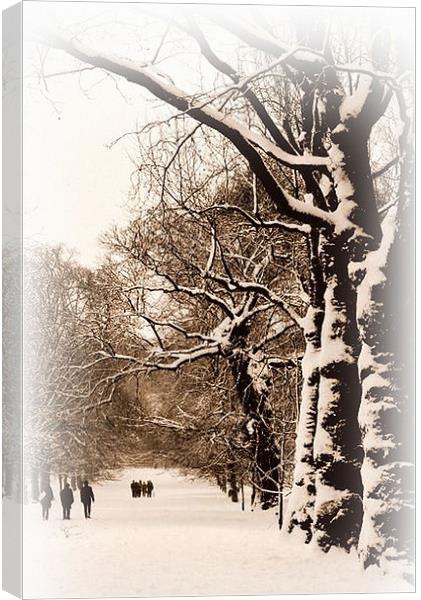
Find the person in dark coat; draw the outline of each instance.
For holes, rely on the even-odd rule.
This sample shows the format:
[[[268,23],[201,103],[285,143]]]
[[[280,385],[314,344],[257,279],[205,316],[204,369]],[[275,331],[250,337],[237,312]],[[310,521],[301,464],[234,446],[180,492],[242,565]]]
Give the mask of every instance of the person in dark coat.
[[[43,520],[48,520],[49,516],[49,510],[51,507],[52,501],[54,498],[51,486],[48,484],[46,484],[43,489],[40,497],[40,501],[42,508],[42,516]]]
[[[66,483],[60,494],[61,503],[63,508],[63,520],[70,519],[70,513],[71,507],[74,501],[74,495],[69,483]]]
[[[81,501],[84,507],[84,512],[85,518],[90,518],[91,512],[91,502],[95,502],[93,491],[91,486],[89,486],[89,481],[85,480],[82,487],[80,491],[80,495]]]
[[[148,480],[147,485],[147,495],[148,497],[152,497],[152,493],[154,488],[153,484],[151,480]]]
[[[142,484],[142,496],[144,496],[144,498],[147,494],[147,484],[148,483],[144,482]]]
[[[136,497],[137,491],[137,484],[135,480],[133,480],[130,487],[131,487],[132,494],[132,498]]]

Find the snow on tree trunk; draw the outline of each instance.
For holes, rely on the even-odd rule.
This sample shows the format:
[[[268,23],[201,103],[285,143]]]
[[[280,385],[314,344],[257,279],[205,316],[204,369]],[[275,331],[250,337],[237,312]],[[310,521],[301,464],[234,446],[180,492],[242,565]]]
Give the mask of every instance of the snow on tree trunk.
[[[290,533],[296,528],[304,530],[306,543],[311,541],[313,534],[315,495],[314,439],[316,430],[317,418],[317,408],[319,395],[320,373],[319,367],[321,342],[321,329],[324,317],[324,302],[325,284],[319,254],[319,235],[318,231],[313,231],[308,239],[308,247],[311,266],[310,285],[310,304],[305,318],[302,322],[304,336],[306,343],[302,364],[302,371],[303,383],[301,393],[301,401],[297,427],[294,476],[291,494],[288,505],[288,513],[286,521]]]
[[[286,519],[289,533],[297,527],[306,533],[306,543],[312,539],[312,527],[314,515],[315,491],[315,472],[313,447],[316,428],[320,375],[319,371],[320,337],[321,325],[324,313],[322,309],[310,306],[304,321],[304,334],[306,342],[306,347],[302,362],[302,371],[303,381],[300,410],[297,429],[295,459],[294,478],[293,485],[288,505],[288,513]]]
[[[384,571],[399,570],[403,576],[410,579],[414,554],[414,462],[413,407],[413,343],[414,338],[412,273],[411,262],[413,214],[407,208],[397,220],[398,207],[391,208],[383,221],[383,240],[379,249],[368,254],[361,268],[363,276],[358,288],[357,314],[362,344],[359,366],[362,389],[362,401],[359,414],[359,419],[363,435],[364,459],[362,469],[364,514],[358,549],[360,557],[365,567],[374,564],[380,565]]]
[[[319,402],[317,412],[317,423],[314,444],[316,475],[316,488],[314,536],[318,544],[326,551],[333,545],[348,549],[357,544],[362,518],[362,487],[360,471],[362,459],[361,437],[357,419],[361,393],[357,362],[360,349],[356,320],[356,295],[348,275],[348,255],[340,239],[323,239],[321,247],[321,256],[325,274],[326,290],[324,295],[325,311],[321,334]]]

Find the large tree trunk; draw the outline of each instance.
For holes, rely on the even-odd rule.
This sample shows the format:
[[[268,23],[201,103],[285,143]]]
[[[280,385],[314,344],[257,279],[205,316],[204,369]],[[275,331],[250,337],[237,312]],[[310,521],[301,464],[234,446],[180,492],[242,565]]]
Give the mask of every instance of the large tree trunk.
[[[360,347],[356,319],[356,294],[348,275],[348,256],[339,239],[326,240],[322,242],[321,255],[325,273],[326,289],[324,297],[325,311],[321,334],[319,402],[317,412],[317,423],[314,446],[316,473],[316,494],[314,532],[317,543],[326,551],[333,545],[348,549],[357,544],[362,520],[362,487],[360,471],[362,459],[361,437],[358,422],[358,414],[361,392],[357,363]]]
[[[363,436],[364,458],[362,473],[364,489],[364,515],[358,550],[364,566],[378,564],[386,571],[397,570],[407,578],[411,578],[414,555],[414,427],[413,384],[414,349],[413,230],[414,215],[408,209],[397,220],[398,208],[391,208],[383,222],[383,240],[379,250],[369,253],[363,264],[364,276],[358,288],[358,322],[363,343],[359,364],[362,387],[362,400],[359,417]]]
[[[236,386],[247,420],[245,430],[250,440],[255,463],[255,482],[259,492],[261,506],[265,509],[278,504],[279,484],[279,470],[280,462],[278,445],[273,430],[273,415],[269,403],[268,366],[253,357],[242,355],[237,356],[230,361]]]
[[[410,341],[413,337],[412,303],[413,291],[408,284],[413,278],[407,267],[412,259],[411,227],[414,219],[409,208],[412,198],[410,173],[401,172],[400,208],[391,208],[381,228],[377,209],[366,139],[373,121],[372,113],[376,111],[375,103],[371,101],[369,110],[362,111],[355,122],[351,114],[347,123],[340,123],[332,132],[330,154],[334,164],[333,175],[343,216],[355,225],[353,235],[348,240],[349,258],[357,261],[350,269],[358,294],[356,314],[361,345],[358,367],[361,384],[361,405],[359,415],[364,453],[364,459],[361,471],[363,487],[363,518],[358,545],[359,554],[364,566],[379,564],[387,571],[399,565],[400,572],[409,577],[413,555],[413,441],[411,421],[413,414],[411,404],[413,355]],[[401,145],[403,163],[407,149]],[[405,126],[401,137],[405,143]],[[398,209],[403,213],[396,219]]]
[[[306,315],[304,332],[306,347],[302,362],[302,369],[303,383],[301,397],[300,411],[297,428],[294,475],[293,485],[288,505],[288,513],[286,519],[289,533],[297,527],[305,532],[305,539],[308,543],[312,537],[312,528],[314,516],[315,491],[314,438],[316,430],[320,375],[319,369],[320,339],[321,324],[323,320],[323,310],[310,306]]]
[[[312,539],[313,531],[315,492],[314,438],[316,430],[320,377],[320,365],[321,331],[324,315],[324,296],[325,286],[319,258],[319,236],[317,232],[312,232],[309,241],[309,252],[311,264],[310,296],[311,300],[304,322],[304,334],[306,346],[302,362],[302,371],[303,381],[301,393],[301,401],[297,427],[294,475],[292,491],[289,500],[286,521],[289,533],[296,528],[304,530],[306,544]]]

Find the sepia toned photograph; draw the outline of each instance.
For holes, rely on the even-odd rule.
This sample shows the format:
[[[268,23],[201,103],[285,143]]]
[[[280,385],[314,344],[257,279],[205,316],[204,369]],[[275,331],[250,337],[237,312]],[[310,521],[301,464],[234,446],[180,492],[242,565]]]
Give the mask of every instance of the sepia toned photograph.
[[[415,592],[414,400],[415,306],[414,111],[415,8],[268,4],[25,1],[3,12],[3,334],[3,588],[27,599]]]

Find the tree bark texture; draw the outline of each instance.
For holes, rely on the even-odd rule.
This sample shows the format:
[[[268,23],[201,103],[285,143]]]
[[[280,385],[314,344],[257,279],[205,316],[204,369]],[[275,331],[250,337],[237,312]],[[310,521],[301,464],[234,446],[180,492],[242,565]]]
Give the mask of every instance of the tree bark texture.
[[[348,550],[358,542],[362,516],[362,487],[360,471],[362,460],[361,436],[358,423],[358,414],[361,392],[358,369],[358,358],[360,347],[356,318],[356,295],[348,274],[348,255],[337,239],[331,240],[323,239],[321,245],[321,257],[325,276],[326,288],[324,296],[325,310],[321,333],[320,370],[320,381],[314,449],[316,473],[316,492],[314,529],[316,542],[326,551],[332,546],[339,546]]]
[[[379,250],[368,254],[363,264],[363,277],[358,289],[358,322],[362,343],[359,367],[362,386],[362,398],[359,419],[363,435],[364,459],[362,468],[364,515],[358,548],[360,557],[365,567],[375,563],[387,571],[398,569],[403,576],[410,580],[414,555],[414,381],[414,319],[413,260],[414,212],[407,208],[400,215],[395,207],[390,209],[383,222],[383,240]]]
[[[314,440],[316,431],[320,378],[321,329],[324,317],[324,299],[325,285],[319,257],[319,233],[312,233],[308,245],[311,264],[310,294],[311,302],[304,320],[303,329],[306,345],[302,363],[302,373],[303,381],[301,393],[301,402],[297,428],[293,485],[288,505],[288,512],[286,520],[289,533],[296,528],[304,530],[306,543],[311,541],[313,533],[315,494],[316,490],[315,484]]]
[[[319,367],[321,326],[324,314],[323,310],[310,306],[306,315],[304,335],[306,342],[306,347],[302,362],[302,368],[303,384],[302,388],[300,410],[297,428],[294,476],[293,485],[288,506],[287,524],[289,533],[298,528],[304,531],[306,543],[311,540],[313,533],[315,494],[314,438],[316,430],[320,375]]]
[[[255,477],[259,493],[261,506],[265,509],[277,504],[279,489],[279,473],[280,463],[278,446],[273,429],[273,414],[269,405],[268,392],[264,370],[268,368],[260,363],[251,365],[252,358],[241,354],[231,360],[231,366],[240,400],[247,417],[245,429],[251,443],[255,461]]]

